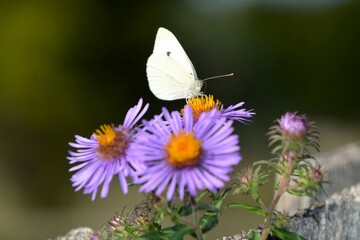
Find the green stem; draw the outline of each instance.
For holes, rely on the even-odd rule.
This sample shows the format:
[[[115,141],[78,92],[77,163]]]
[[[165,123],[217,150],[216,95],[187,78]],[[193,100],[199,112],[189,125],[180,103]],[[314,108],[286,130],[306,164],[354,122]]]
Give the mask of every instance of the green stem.
[[[267,217],[265,221],[265,228],[262,234],[261,239],[262,240],[266,240],[267,237],[269,233],[272,223],[273,213],[281,197],[285,191],[286,191],[289,184],[291,174],[293,170],[293,168],[294,162],[292,158],[288,158],[288,165],[283,178],[281,178],[278,191],[277,192],[270,206],[267,211]]]
[[[196,210],[196,202],[194,198],[192,196],[191,198],[192,214],[193,219],[193,223],[195,227],[196,236],[198,240],[203,240],[205,239],[202,233],[202,231],[200,227],[199,220],[199,216],[197,211]]]

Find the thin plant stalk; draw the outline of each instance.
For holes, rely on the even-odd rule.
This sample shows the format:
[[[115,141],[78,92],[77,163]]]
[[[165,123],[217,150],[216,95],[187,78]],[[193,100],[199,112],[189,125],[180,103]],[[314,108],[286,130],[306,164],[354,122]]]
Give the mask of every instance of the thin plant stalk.
[[[269,233],[272,223],[273,213],[280,199],[283,194],[287,189],[289,185],[290,179],[291,174],[293,170],[294,162],[291,156],[288,160],[288,165],[285,173],[283,178],[281,178],[278,191],[277,192],[270,206],[267,211],[267,217],[265,221],[265,228],[262,234],[261,239],[262,240],[266,240],[267,237]]]
[[[202,233],[202,231],[200,227],[199,220],[198,212],[196,210],[196,203],[194,198],[192,196],[191,199],[192,212],[193,224],[194,222],[196,236],[198,240],[203,240],[205,239]]]

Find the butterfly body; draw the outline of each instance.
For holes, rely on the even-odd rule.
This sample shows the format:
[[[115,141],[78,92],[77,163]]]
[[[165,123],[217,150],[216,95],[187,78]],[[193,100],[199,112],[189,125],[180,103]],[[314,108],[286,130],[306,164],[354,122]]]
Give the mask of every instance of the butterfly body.
[[[146,71],[150,89],[157,98],[164,100],[172,100],[196,97],[202,94],[201,89],[203,82],[197,78],[196,72],[190,60],[182,47],[176,38],[171,32],[164,28],[159,28],[156,36],[154,48],[152,55],[148,58]]]

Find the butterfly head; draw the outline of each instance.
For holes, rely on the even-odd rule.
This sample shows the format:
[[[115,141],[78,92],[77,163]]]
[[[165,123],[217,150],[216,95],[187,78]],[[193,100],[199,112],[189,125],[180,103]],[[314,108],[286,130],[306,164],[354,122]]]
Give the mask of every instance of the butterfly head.
[[[194,80],[194,81],[191,87],[192,91],[191,95],[193,95],[190,97],[195,97],[201,95],[202,95],[201,89],[203,85],[204,82],[201,80]]]

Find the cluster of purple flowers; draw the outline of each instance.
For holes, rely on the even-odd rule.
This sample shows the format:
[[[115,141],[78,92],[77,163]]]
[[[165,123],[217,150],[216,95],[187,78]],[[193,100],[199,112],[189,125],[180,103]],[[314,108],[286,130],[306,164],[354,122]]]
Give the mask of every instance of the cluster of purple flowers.
[[[108,195],[109,187],[113,177],[117,176],[124,194],[128,193],[128,180],[140,185],[139,190],[146,193],[151,192],[160,195],[166,192],[166,198],[170,200],[177,196],[183,200],[185,193],[195,197],[197,192],[205,189],[214,192],[223,187],[225,182],[230,180],[229,173],[233,171],[233,166],[238,164],[241,160],[238,136],[234,134],[233,121],[243,122],[254,114],[251,110],[239,109],[244,103],[240,103],[225,109],[219,104],[205,110],[200,105],[209,106],[208,98],[202,98],[197,106],[187,104],[182,111],[169,112],[166,108],[162,108],[162,113],[149,121],[143,121],[141,125],[137,124],[147,111],[149,104],[144,105],[142,99],[128,111],[123,124],[117,126],[111,125],[103,125],[88,138],[75,135],[75,143],[68,143],[77,150],[69,152],[68,160],[74,165],[69,171],[76,171],[73,175],[71,180],[77,191],[84,188],[84,194],[92,194],[92,201],[96,198],[99,189],[102,185],[100,197],[104,198]]]

